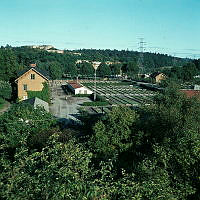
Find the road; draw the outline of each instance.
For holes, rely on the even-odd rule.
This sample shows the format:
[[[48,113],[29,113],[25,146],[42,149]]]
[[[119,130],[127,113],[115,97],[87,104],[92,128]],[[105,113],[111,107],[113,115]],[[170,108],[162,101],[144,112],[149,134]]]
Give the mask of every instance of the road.
[[[53,97],[52,103],[50,106],[50,112],[56,117],[62,121],[62,120],[66,122],[64,123],[77,122],[77,116],[79,113],[79,109],[83,103],[84,102],[88,102],[92,101],[88,98],[86,97],[73,97],[69,95],[66,95],[64,91],[62,90],[61,86],[55,86],[51,89],[52,99]]]

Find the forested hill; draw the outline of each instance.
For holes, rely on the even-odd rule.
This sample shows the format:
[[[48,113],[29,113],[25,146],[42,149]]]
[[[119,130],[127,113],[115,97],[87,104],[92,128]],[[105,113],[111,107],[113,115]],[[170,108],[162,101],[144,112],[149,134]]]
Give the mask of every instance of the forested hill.
[[[83,74],[93,74],[92,69],[91,71],[92,66],[84,65],[77,65],[76,62],[81,60],[92,61],[98,61],[103,62],[107,61],[118,63],[122,69],[125,68],[125,74],[127,66],[126,68],[127,63],[132,63],[134,68],[138,66],[139,52],[120,50],[105,50],[85,49],[73,51],[67,50],[63,51],[63,53],[55,53],[35,48],[27,47],[15,47],[7,46],[0,48],[0,80],[5,80],[7,81],[16,78],[17,72],[18,71],[26,67],[31,63],[37,63],[37,66],[48,71],[53,78],[60,78],[64,74],[70,74],[74,76],[78,73]],[[160,67],[173,66],[181,66],[187,62],[188,60],[161,54],[147,53],[143,53],[144,61],[143,65],[145,69],[144,72],[149,72],[158,71]],[[112,73],[113,69],[111,65],[108,70],[112,71],[108,75]],[[85,71],[87,67],[87,73]]]
[[[104,62],[108,61],[115,62],[119,62],[123,63],[130,62],[138,62],[140,56],[139,52],[134,51],[122,50],[121,51],[117,50],[112,50],[106,49],[108,50],[87,49],[73,50],[75,51],[66,50],[65,49],[64,54],[52,53],[50,53],[44,50],[34,49],[26,47],[18,47],[13,49],[18,58],[20,64],[21,63],[22,63],[26,65],[30,63],[31,62],[37,62],[39,63],[56,61],[63,65],[65,64],[74,63],[74,65],[77,60],[84,60]],[[152,68],[150,69],[171,66],[181,66],[186,63],[186,59],[183,59],[176,57],[169,56],[165,54],[161,54],[151,53],[146,52],[143,56],[144,63],[143,64],[145,68]]]
[[[81,55],[79,58],[87,60],[98,61],[104,62],[107,61],[118,61],[123,63],[124,62],[138,62],[140,55],[140,53],[136,51],[122,50],[113,50],[105,49],[107,50],[87,49],[82,49],[74,51],[71,52],[81,53]],[[184,59],[176,57],[169,56],[166,54],[153,53],[145,52],[144,54],[143,52],[144,67],[147,68],[157,68],[169,66],[181,66],[187,62],[188,62],[188,59]],[[68,52],[70,51],[65,51]]]

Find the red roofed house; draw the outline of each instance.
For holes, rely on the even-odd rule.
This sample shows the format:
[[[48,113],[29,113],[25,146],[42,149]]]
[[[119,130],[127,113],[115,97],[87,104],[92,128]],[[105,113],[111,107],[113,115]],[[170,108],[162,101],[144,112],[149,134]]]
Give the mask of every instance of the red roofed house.
[[[186,96],[190,98],[193,97],[198,97],[200,100],[200,90],[187,89],[183,89],[179,91],[184,92],[182,93],[186,94]]]
[[[194,88],[195,89],[182,89],[181,92],[185,93],[187,97],[194,97],[195,96],[199,98],[200,100],[200,86],[199,85],[195,85]]]
[[[79,83],[75,81],[69,81],[68,83],[68,87],[75,95],[78,94],[92,94],[93,92],[84,86]]]

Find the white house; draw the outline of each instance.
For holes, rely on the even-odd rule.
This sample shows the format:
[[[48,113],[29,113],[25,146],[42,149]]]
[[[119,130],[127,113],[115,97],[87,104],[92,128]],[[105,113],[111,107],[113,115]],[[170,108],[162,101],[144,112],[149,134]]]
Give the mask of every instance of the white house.
[[[75,81],[71,81],[67,83],[69,84],[67,85],[70,90],[76,95],[77,94],[92,94],[93,92],[89,89],[79,83]]]

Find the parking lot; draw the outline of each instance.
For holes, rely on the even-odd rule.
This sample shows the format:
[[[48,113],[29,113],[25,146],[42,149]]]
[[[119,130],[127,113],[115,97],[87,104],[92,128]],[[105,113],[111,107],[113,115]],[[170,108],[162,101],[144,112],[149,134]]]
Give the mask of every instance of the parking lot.
[[[52,98],[50,107],[50,111],[53,115],[59,119],[64,120],[68,123],[74,121],[72,122],[77,122],[77,116],[79,113],[79,109],[81,105],[84,102],[88,102],[92,101],[88,98],[86,97],[74,97],[71,95],[67,95],[60,86],[55,86],[51,88],[51,92]]]

